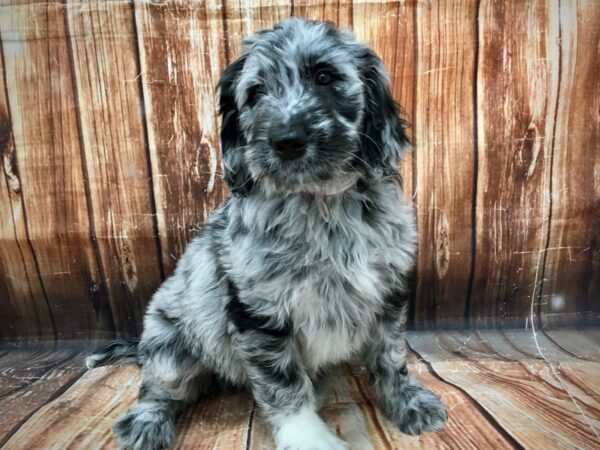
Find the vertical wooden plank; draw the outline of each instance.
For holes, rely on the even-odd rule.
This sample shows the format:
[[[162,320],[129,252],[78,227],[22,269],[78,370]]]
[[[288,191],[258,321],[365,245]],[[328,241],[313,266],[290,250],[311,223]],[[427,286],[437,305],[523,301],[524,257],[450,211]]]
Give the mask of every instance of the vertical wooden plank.
[[[481,2],[479,20],[479,49],[477,81],[477,133],[478,137],[477,208],[475,268],[470,306],[473,323],[481,325],[523,326],[532,302],[537,302],[536,298],[541,278],[542,255],[547,241],[549,210],[550,167],[558,74],[555,47],[559,39],[556,12],[557,1],[499,2],[485,0]]]
[[[15,154],[12,160],[14,173],[18,173],[23,208],[22,217],[39,269],[41,278],[56,325],[58,338],[97,338],[108,337],[114,328],[110,307],[101,278],[96,254],[90,234],[89,214],[82,165],[80,137],[77,124],[76,105],[66,33],[64,10],[62,4],[48,3],[3,7],[0,17],[0,29],[9,107],[12,123]]]
[[[353,0],[347,0],[325,1],[319,0],[293,0],[292,15],[303,17],[311,20],[330,21],[334,23],[339,27],[344,28],[353,28],[354,9]]]
[[[597,77],[600,72],[600,2],[562,0],[552,13],[560,16],[560,45],[554,58],[560,59],[560,88],[556,113],[557,122],[554,134],[554,153],[552,161],[552,210],[540,311],[544,325],[553,326],[569,323],[598,323],[600,314],[600,217],[600,103],[600,84]]]
[[[140,2],[134,4],[141,64],[141,72],[154,189],[163,264],[167,273],[173,270],[175,262],[192,236],[201,228],[210,212],[223,201],[225,190],[220,175],[221,168],[215,88],[224,64],[225,44],[221,4],[214,1],[200,2],[173,1],[164,2]]]
[[[421,327],[433,322],[438,326],[462,325],[468,296],[473,226],[471,213],[474,184],[474,148],[475,144],[473,95],[475,82],[477,2],[438,1],[418,3],[417,9],[418,63],[416,101],[416,164],[418,176],[417,202],[418,208],[419,250],[417,296],[415,311],[415,323]]]
[[[226,63],[228,64],[234,61],[239,54],[242,40],[252,35],[256,32],[263,29],[270,28],[277,23],[289,17],[292,10],[292,5],[290,0],[276,0],[270,1],[265,5],[258,3],[247,2],[242,0],[229,0],[223,2],[225,9],[225,20],[224,27],[226,31]]]
[[[96,239],[118,334],[139,334],[146,303],[161,280],[161,264],[158,244],[155,240],[155,218],[150,178],[150,162],[147,154],[139,73],[136,36],[132,5],[126,2],[99,3],[92,1],[66,3],[69,32],[69,43],[72,55],[86,176],[88,180],[91,206],[93,212],[91,226]]]
[[[3,58],[0,58],[0,163],[2,167],[2,175],[0,179],[0,321],[0,339],[13,339],[25,337],[54,338],[56,332],[51,311],[40,279],[35,257],[28,238],[23,208],[21,184],[16,163],[16,155],[9,109],[7,88],[4,77],[5,72]]]

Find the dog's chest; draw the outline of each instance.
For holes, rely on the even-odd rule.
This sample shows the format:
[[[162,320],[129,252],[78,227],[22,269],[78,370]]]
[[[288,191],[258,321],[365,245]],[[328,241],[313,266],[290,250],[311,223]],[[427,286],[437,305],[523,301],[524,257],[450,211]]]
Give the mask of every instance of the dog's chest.
[[[317,292],[316,285],[309,288],[297,290],[290,300],[291,319],[294,324],[295,335],[307,367],[315,371],[324,366],[337,363],[348,359],[362,349],[379,309],[377,300],[364,301],[341,292],[325,297]]]
[[[346,360],[360,351],[368,337],[369,332],[381,313],[387,287],[378,265],[381,260],[385,260],[385,248],[373,244],[373,239],[368,240],[357,232],[356,236],[344,236],[343,248],[337,248],[326,242],[318,249],[318,244],[314,243],[312,257],[310,251],[298,256],[299,261],[304,257],[305,267],[298,267],[298,272],[293,273],[287,281],[288,285],[294,287],[287,304],[307,366],[314,370]],[[303,279],[299,284],[293,281],[303,274]],[[343,238],[333,237],[334,241]]]
[[[386,296],[390,293],[396,274],[406,272],[412,264],[410,255],[414,246],[414,234],[410,225],[410,212],[402,209],[396,204],[389,208],[379,204],[376,210],[386,219],[370,221],[380,225],[375,226],[365,221],[360,202],[347,201],[343,204],[330,204],[331,223],[325,223],[315,207],[307,212],[300,205],[286,203],[286,208],[268,208],[264,205],[256,205],[243,211],[241,218],[250,232],[233,238],[231,247],[232,271],[242,295],[263,314],[291,320],[307,365],[314,370],[325,365],[346,360],[362,348],[374,323],[381,317]],[[270,214],[259,214],[266,208]]]

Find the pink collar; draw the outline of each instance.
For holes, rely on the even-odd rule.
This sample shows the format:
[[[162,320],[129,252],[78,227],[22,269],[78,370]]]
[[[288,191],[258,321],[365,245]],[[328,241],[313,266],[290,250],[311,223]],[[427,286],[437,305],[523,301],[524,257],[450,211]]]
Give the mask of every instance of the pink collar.
[[[321,216],[326,223],[329,223],[329,219],[330,215],[328,207],[325,202],[325,198],[332,197],[352,191],[356,183],[356,180],[351,183],[351,184],[344,188],[336,192],[329,193],[319,192],[315,193],[315,200],[317,204],[318,209]]]

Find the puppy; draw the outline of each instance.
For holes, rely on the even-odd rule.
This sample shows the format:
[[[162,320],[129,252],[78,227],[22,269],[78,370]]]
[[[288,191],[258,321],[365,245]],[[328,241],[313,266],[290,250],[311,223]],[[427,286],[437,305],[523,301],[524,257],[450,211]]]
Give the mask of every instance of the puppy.
[[[407,139],[379,57],[349,34],[327,23],[292,18],[245,41],[241,56],[225,70],[219,83],[222,120],[221,137],[224,178],[233,194],[210,217],[202,233],[191,241],[172,276],[156,291],[146,313],[140,342],[116,341],[87,358],[89,368],[120,358],[139,361],[143,377],[138,403],[116,423],[115,432],[121,447],[141,450],[168,447],[174,439],[176,417],[186,405],[224,385],[248,387],[273,429],[278,450],[339,450],[349,448],[317,415],[324,369],[360,355],[367,368],[381,408],[403,432],[414,434],[443,428],[447,413],[440,399],[408,376],[404,338],[407,303],[407,279],[415,262],[416,238],[413,209],[403,203],[397,165]]]

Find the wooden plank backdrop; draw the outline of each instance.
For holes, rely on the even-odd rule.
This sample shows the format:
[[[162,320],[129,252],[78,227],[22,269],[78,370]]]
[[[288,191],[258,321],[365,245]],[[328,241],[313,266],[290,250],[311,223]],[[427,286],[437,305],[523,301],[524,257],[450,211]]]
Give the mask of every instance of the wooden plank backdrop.
[[[416,328],[451,327],[524,327],[532,316],[538,325],[597,324],[600,308],[600,8],[598,0],[464,1],[419,0],[391,1],[183,1],[37,1],[1,0],[0,7],[0,151],[3,170],[0,185],[0,325],[2,338],[93,339],[139,334],[144,307],[159,283],[171,273],[188,240],[203,226],[207,216],[228,194],[221,180],[215,86],[223,68],[237,57],[241,38],[292,15],[330,21],[352,30],[380,54],[390,72],[393,92],[413,126],[409,131],[415,150],[400,164],[408,199],[416,204],[419,233],[419,257],[410,319]]]

